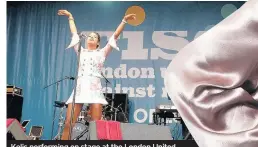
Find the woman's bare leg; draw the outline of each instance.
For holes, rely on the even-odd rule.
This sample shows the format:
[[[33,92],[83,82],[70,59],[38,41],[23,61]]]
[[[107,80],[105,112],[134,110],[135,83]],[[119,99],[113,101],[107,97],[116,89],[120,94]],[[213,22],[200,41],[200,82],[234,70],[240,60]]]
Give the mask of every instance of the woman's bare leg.
[[[91,119],[92,121],[101,120],[102,116],[102,104],[91,104],[90,109],[91,115]]]

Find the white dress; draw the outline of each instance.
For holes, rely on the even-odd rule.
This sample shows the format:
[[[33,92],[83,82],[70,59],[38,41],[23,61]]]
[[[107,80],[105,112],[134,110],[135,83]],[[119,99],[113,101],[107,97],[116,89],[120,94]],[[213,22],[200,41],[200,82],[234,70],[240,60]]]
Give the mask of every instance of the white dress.
[[[81,48],[80,61],[78,74],[77,87],[76,92],[75,103],[88,104],[96,103],[105,105],[108,104],[104,96],[102,89],[101,80],[102,76],[101,74],[104,64],[106,58],[112,49],[112,47],[117,49],[118,51],[119,49],[116,44],[116,41],[113,34],[113,36],[109,39],[109,41],[105,47],[101,49],[91,50]],[[74,91],[73,89],[72,93],[66,103],[72,103],[74,95]],[[80,41],[78,40],[79,36],[77,34],[73,34],[72,42]],[[79,45],[75,45],[74,48],[78,56],[78,49]]]

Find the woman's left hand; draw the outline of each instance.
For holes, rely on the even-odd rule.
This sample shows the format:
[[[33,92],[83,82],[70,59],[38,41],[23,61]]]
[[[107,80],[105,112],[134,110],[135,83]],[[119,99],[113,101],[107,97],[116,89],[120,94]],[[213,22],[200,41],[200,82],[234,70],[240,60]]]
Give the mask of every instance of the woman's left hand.
[[[124,19],[126,21],[131,20],[135,20],[136,18],[136,14],[129,14],[125,16]]]

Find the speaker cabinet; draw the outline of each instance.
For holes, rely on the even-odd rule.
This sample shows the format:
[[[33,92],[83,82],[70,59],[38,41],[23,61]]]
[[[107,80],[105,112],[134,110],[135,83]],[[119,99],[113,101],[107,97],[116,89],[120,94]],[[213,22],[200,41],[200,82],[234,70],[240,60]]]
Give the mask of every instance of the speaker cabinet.
[[[18,120],[19,122],[21,121],[22,113],[23,101],[23,97],[19,95],[13,94],[11,94],[7,93],[7,118],[14,118]]]

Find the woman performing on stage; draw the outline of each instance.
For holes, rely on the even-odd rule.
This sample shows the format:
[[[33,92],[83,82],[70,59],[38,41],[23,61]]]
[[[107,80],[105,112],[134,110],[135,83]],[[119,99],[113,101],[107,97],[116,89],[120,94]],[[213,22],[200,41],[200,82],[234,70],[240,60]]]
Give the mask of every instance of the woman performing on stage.
[[[172,61],[167,69],[165,77],[165,86],[168,93],[186,125],[199,147],[258,147],[258,0],[249,0],[239,9],[217,25],[182,49]]]
[[[123,30],[128,20],[136,19],[135,14],[126,15],[114,33],[105,47],[98,50],[100,41],[100,35],[94,32],[89,34],[87,38],[87,49],[82,48],[81,51],[79,72],[78,75],[75,103],[73,121],[72,126],[74,124],[81,111],[83,104],[90,104],[91,120],[100,120],[102,116],[102,105],[106,105],[107,103],[102,91],[101,80],[101,73],[105,60],[113,48],[119,49],[116,44],[116,41],[120,34]],[[65,124],[62,136],[62,140],[68,140],[69,136],[69,132],[71,116],[72,102],[73,100],[74,90],[67,102],[68,103],[68,107],[67,111]],[[79,38],[75,24],[74,19],[71,13],[66,10],[59,10],[57,15],[63,15],[68,17],[69,24],[71,32],[74,38]],[[79,44],[74,47],[76,53],[78,53]]]

